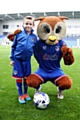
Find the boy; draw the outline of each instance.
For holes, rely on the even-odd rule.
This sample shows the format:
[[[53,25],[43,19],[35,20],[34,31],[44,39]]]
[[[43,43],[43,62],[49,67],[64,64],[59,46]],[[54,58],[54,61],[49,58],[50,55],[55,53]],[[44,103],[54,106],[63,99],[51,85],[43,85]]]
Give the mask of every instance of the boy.
[[[35,34],[33,33],[34,21],[33,17],[31,16],[26,16],[23,21],[23,32],[22,30],[19,34],[18,33],[15,37],[12,45],[10,58],[11,60],[10,64],[13,66],[12,77],[16,79],[16,83],[18,90],[19,97],[18,98],[19,103],[24,104],[22,103],[26,103],[26,100],[31,100],[31,99],[28,95],[27,93],[28,87],[26,83],[27,76],[28,77],[31,73],[31,62],[30,64],[32,53],[33,55],[33,48],[37,40],[37,38]],[[23,82],[24,90],[24,94],[22,91],[22,84]]]

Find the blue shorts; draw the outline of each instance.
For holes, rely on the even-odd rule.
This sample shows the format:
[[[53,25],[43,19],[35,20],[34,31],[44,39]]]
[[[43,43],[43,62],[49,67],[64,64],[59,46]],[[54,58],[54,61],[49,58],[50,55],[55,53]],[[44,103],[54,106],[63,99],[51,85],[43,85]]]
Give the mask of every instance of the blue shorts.
[[[41,77],[44,83],[48,81],[50,81],[54,83],[55,80],[60,77],[65,75],[65,74],[61,69],[57,70],[54,71],[50,73],[49,71],[49,73],[40,68],[33,74],[35,74],[40,77]]]
[[[30,61],[24,61],[14,58],[14,64],[12,73],[12,77],[15,78],[23,78],[29,76],[31,73],[31,66]]]

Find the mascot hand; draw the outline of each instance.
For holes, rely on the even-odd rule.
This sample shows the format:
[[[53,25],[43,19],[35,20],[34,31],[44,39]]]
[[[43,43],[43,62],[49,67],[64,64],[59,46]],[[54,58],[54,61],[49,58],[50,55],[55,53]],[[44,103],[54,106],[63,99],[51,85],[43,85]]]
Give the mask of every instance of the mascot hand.
[[[7,37],[10,41],[13,41],[14,39],[14,34],[8,34]]]
[[[65,66],[66,65],[70,65],[74,62],[74,58],[73,54],[72,49],[67,47],[68,46],[63,46],[61,49],[63,56]]]
[[[18,29],[16,30],[15,30],[13,34],[8,34],[7,37],[11,42],[12,40],[13,42],[14,38],[15,35],[20,33],[21,31],[22,30]]]
[[[34,74],[32,74],[28,77],[27,78],[26,82],[28,86],[35,88],[40,84],[43,82],[39,77]]]
[[[14,35],[19,34],[21,32],[23,32],[19,29],[18,29],[14,31]]]

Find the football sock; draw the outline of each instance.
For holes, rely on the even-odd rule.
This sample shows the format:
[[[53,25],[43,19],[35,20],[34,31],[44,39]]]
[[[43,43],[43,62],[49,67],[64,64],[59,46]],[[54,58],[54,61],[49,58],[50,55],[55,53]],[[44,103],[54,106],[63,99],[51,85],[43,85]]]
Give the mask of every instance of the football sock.
[[[22,92],[22,79],[18,79],[20,80],[16,80],[16,84],[18,89],[18,93],[20,97],[21,96],[23,95]]]
[[[39,85],[36,87],[37,91],[40,87],[40,85]]]
[[[27,94],[28,87],[26,81],[26,79],[23,79],[24,90],[24,94]]]

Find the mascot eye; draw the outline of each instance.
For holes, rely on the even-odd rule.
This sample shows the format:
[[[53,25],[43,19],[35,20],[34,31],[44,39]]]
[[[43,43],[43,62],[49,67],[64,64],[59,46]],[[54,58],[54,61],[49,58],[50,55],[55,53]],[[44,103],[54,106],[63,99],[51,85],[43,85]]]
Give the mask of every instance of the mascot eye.
[[[51,33],[52,35],[52,27],[50,26],[51,25],[45,22],[41,23],[38,27],[37,32],[38,37],[43,40],[46,40]],[[59,26],[59,25],[58,24],[58,26]],[[57,28],[57,27],[56,26],[56,28]]]
[[[58,26],[55,31],[56,33],[60,33],[61,29],[61,26]]]
[[[44,32],[46,33],[50,33],[50,29],[49,26],[44,26]]]

